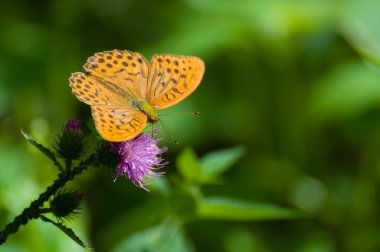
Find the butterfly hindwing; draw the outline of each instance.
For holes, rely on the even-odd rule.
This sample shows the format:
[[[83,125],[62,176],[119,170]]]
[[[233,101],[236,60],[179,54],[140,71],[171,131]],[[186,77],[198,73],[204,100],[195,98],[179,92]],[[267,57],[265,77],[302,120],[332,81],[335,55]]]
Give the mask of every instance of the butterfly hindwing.
[[[110,106],[92,106],[92,113],[97,131],[101,135],[103,139],[113,142],[119,142],[134,138],[144,130],[147,120],[147,116],[138,110],[126,108],[126,107],[119,108]]]
[[[116,94],[113,90],[108,88],[102,84],[101,80],[96,79],[79,72],[73,73],[69,79],[70,85],[72,89],[72,93],[81,101],[87,104],[92,105],[111,105],[109,104],[118,105],[122,105],[123,101],[120,96]]]
[[[162,109],[173,105],[183,100],[197,88],[203,76],[205,68],[202,60],[193,56],[179,56],[163,54],[158,54],[152,57],[150,68],[148,83],[148,90],[146,96],[146,98],[153,107],[157,109]]]

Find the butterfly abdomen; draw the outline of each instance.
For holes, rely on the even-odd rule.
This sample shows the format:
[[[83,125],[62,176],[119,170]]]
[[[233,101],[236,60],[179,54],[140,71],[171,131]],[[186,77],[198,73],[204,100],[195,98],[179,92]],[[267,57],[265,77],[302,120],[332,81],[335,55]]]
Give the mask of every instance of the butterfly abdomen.
[[[142,99],[138,99],[133,101],[133,105],[136,107],[147,116],[149,121],[153,123],[159,121],[159,117],[156,113],[155,109],[146,101]]]

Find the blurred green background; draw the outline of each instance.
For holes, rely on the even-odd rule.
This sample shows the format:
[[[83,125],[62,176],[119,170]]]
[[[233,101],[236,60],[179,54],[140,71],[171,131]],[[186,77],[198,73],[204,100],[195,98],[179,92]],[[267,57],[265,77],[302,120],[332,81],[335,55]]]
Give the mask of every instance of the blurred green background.
[[[175,146],[164,131],[160,133],[170,150],[163,156],[171,163],[165,167],[166,177],[177,180],[176,157],[189,145],[200,157],[211,151],[238,146],[245,147],[246,154],[216,183],[202,187],[203,194],[212,197],[222,195],[243,200],[265,202],[302,211],[308,217],[296,219],[259,221],[198,219],[179,225],[172,225],[173,217],[152,229],[151,216],[160,213],[169,218],[170,213],[162,204],[160,195],[154,191],[147,193],[122,178],[113,183],[113,171],[90,170],[82,175],[70,186],[85,192],[85,202],[78,220],[68,223],[88,245],[99,251],[286,251],[309,252],[354,251],[380,251],[379,199],[380,171],[380,31],[380,2],[376,0],[293,0],[276,1],[256,0],[187,0],[169,1],[127,0],[39,1],[14,0],[2,2],[0,10],[0,228],[10,221],[55,179],[57,172],[50,161],[24,140],[20,133],[22,129],[47,146],[68,118],[78,118],[91,125],[90,108],[74,98],[68,84],[70,73],[80,71],[87,58],[96,52],[113,49],[126,49],[139,52],[149,58],[156,53],[197,55],[205,61],[206,71],[202,84],[188,99],[161,113],[201,111],[198,117],[173,116],[164,118],[165,124],[181,143]],[[32,221],[0,247],[0,251],[84,251],[54,226],[39,221]],[[141,241],[157,245],[154,250],[139,249]]]

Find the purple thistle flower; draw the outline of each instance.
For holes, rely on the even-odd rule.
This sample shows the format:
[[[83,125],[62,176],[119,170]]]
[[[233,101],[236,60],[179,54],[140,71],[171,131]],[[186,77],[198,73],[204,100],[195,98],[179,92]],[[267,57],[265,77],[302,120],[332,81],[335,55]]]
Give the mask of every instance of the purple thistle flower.
[[[78,121],[74,119],[69,119],[66,123],[65,128],[66,130],[76,132],[81,132],[81,123]]]
[[[129,179],[137,186],[147,191],[149,191],[145,186],[150,184],[149,178],[162,175],[164,172],[158,173],[153,170],[163,168],[167,163],[161,158],[161,154],[169,149],[166,147],[160,148],[156,145],[161,139],[153,139],[152,136],[157,135],[159,131],[158,129],[152,132],[152,134],[141,134],[133,139],[122,142],[111,143],[111,148],[119,155],[120,161],[119,165],[116,171],[115,181],[119,176],[124,175]]]

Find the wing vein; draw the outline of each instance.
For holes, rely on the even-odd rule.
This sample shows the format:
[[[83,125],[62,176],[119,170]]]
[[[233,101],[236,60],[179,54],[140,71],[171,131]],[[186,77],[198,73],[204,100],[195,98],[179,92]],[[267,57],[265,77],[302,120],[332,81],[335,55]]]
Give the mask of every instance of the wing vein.
[[[164,87],[160,90],[160,94],[162,94],[166,89],[172,80],[172,76],[169,76],[169,78],[163,86]]]
[[[162,84],[163,82],[163,78],[164,80],[166,72],[165,69],[162,73],[157,85],[156,86],[154,91],[154,95],[157,95],[158,89]]]

